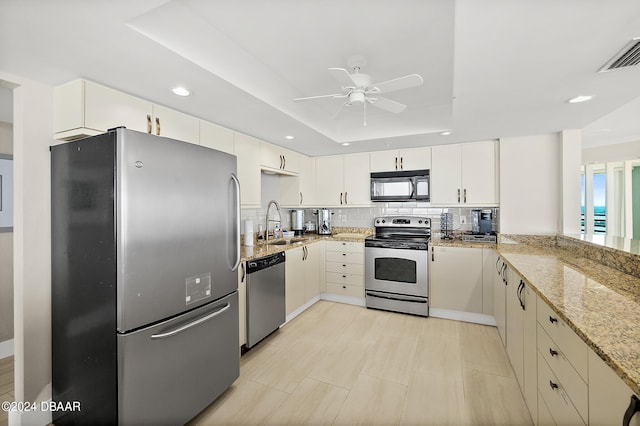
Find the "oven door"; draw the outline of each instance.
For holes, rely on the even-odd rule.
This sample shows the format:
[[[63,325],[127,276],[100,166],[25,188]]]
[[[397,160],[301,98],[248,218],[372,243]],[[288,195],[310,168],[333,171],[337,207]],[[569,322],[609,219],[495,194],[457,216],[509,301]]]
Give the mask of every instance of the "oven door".
[[[422,297],[426,298],[428,294],[428,274],[427,270],[428,260],[428,251],[424,250],[401,249],[365,247],[365,290],[371,290]]]

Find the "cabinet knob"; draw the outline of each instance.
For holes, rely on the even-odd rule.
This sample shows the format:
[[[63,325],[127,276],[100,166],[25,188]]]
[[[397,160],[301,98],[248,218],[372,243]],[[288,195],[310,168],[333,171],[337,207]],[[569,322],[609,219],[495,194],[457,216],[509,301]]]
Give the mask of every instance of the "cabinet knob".
[[[342,275],[343,278],[346,278],[346,275]]]
[[[555,383],[550,380],[549,383],[550,386],[553,390],[558,389],[559,386]]]
[[[346,289],[346,286],[344,285],[341,287],[344,289]]]
[[[558,321],[558,319],[551,316],[549,316],[549,320],[551,324],[559,322]]]
[[[549,352],[551,356],[557,356],[558,354],[559,353],[551,348],[549,348]]]

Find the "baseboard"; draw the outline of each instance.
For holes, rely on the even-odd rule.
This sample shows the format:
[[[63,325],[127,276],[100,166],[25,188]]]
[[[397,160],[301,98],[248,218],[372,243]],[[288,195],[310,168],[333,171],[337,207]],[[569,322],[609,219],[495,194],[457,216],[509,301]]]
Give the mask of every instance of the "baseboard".
[[[286,316],[286,319],[285,324],[293,319],[299,315],[314,304],[320,300],[320,296],[316,296],[290,314]]]
[[[42,390],[38,396],[31,403],[35,404],[29,406],[30,410],[16,411],[8,411],[8,426],[22,426],[45,425],[51,424],[53,419],[52,412],[53,406],[51,396],[51,383],[48,383]]]
[[[14,354],[14,339],[10,339],[5,341],[0,342],[0,359],[15,355]]]
[[[321,293],[320,298],[322,300],[324,300],[341,303],[348,304],[365,307],[366,306],[366,302],[364,298],[360,298],[356,297],[340,295],[332,293]]]
[[[485,325],[496,326],[495,318],[493,316],[482,314],[465,312],[445,309],[437,308],[429,308],[429,315],[433,317],[467,322],[481,324]]]

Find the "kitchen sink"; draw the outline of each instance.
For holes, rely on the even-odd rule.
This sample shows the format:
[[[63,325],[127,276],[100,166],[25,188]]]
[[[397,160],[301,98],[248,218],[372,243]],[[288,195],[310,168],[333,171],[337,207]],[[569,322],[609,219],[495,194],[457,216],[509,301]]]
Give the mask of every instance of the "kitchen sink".
[[[285,245],[306,241],[306,239],[304,238],[290,238],[292,239],[287,239],[272,241],[267,242],[267,245]]]

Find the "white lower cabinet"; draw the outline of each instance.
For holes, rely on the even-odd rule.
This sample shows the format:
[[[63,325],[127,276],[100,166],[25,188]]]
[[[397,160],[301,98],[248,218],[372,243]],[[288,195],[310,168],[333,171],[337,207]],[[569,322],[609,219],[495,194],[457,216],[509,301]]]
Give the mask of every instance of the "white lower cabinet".
[[[490,274],[485,274],[483,270],[491,264],[490,254],[493,250],[478,248],[436,246],[430,246],[429,259],[429,272],[430,276],[429,287],[429,303],[431,308],[442,309],[469,313],[486,314],[491,315],[493,310],[493,280]]]
[[[633,414],[629,408],[631,404],[635,402],[633,398],[638,398],[623,381],[593,350],[589,350],[588,357],[588,371],[589,393],[588,403],[589,409],[589,424],[596,426],[621,425],[625,416],[625,413],[629,410],[630,421],[629,426],[640,426],[640,411]]]
[[[499,334],[503,344],[506,346],[506,271],[507,265],[497,253],[495,255],[495,259],[493,279],[493,299],[494,316]]]
[[[304,305],[320,295],[320,261],[321,243],[315,243],[291,249],[286,251],[285,276],[285,304],[287,316],[293,314]]]
[[[356,242],[326,241],[325,254],[326,259],[325,268],[325,291],[328,293],[355,298],[364,298],[364,243]]]

